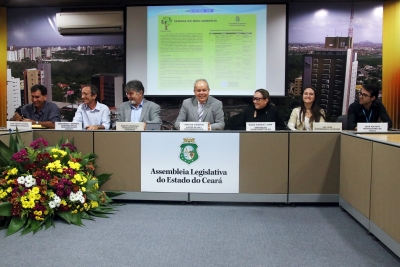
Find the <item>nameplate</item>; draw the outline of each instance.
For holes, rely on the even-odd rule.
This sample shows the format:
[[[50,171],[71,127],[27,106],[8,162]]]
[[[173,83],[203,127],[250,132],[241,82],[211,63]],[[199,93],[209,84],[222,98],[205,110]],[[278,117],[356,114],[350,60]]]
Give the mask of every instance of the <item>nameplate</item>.
[[[19,130],[32,130],[32,124],[31,122],[15,121],[7,121],[7,129],[16,130],[17,127],[18,129]]]
[[[341,132],[342,130],[342,123],[340,122],[314,122],[313,125],[313,131],[319,131],[336,132]]]
[[[246,131],[275,131],[275,122],[246,122]]]
[[[116,122],[116,130],[119,131],[144,131],[145,123],[143,122]]]
[[[82,123],[80,122],[55,122],[55,130],[82,130]]]
[[[357,123],[357,132],[387,132],[388,130],[388,124],[386,123]]]
[[[180,130],[183,131],[206,131],[210,130],[208,128],[209,123],[207,122],[180,122]]]

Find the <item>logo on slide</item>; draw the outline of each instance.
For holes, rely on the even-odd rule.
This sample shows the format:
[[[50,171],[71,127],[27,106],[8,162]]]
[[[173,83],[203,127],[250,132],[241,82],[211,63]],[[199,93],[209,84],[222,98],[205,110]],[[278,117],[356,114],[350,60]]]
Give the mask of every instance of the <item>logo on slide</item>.
[[[188,164],[190,164],[197,160],[199,157],[197,150],[198,147],[196,143],[195,145],[195,138],[183,138],[183,144],[179,147],[181,148],[180,159]]]
[[[236,22],[240,22],[240,17],[238,16],[236,16],[235,20]]]
[[[167,30],[168,30],[168,26],[170,26],[172,22],[172,21],[171,17],[167,16],[164,16],[163,18],[162,16],[161,23],[162,24],[164,25],[164,29]]]

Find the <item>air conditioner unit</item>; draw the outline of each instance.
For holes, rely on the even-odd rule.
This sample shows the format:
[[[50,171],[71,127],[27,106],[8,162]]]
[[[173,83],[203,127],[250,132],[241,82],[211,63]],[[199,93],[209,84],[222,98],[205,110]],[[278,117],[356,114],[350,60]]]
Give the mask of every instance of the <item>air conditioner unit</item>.
[[[61,35],[86,34],[122,33],[124,30],[124,26],[123,11],[97,11],[95,12],[89,11],[87,12],[65,12],[56,14],[56,21],[58,30]]]

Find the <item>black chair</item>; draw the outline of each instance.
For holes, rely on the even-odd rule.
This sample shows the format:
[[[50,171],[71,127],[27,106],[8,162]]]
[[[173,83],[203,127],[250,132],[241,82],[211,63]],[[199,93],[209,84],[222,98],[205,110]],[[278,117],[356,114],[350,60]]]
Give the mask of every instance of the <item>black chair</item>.
[[[341,122],[342,124],[342,130],[347,130],[347,115],[344,115],[337,117],[336,122]]]

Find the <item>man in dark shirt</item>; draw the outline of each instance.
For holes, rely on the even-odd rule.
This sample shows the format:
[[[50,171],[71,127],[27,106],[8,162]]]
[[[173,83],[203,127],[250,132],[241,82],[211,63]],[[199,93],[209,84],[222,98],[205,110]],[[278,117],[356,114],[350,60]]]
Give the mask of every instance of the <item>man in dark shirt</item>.
[[[350,105],[348,110],[347,127],[348,130],[357,130],[357,123],[368,123],[379,122],[388,123],[388,128],[392,128],[392,122],[383,104],[378,100],[377,100],[379,92],[378,87],[371,85],[364,84],[361,90],[359,97],[359,102],[356,101]]]
[[[60,111],[56,104],[46,101],[47,97],[47,88],[42,85],[38,84],[31,87],[31,91],[32,103],[22,106],[20,114],[17,111],[10,120],[15,121],[19,121],[32,122],[32,125],[39,125],[46,128],[55,128],[55,122],[60,122]]]

